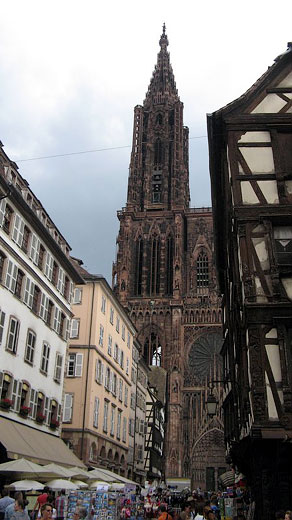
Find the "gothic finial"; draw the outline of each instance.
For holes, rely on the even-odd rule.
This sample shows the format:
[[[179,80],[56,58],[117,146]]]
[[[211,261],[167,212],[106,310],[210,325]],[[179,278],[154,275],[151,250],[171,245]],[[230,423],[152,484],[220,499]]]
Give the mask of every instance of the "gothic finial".
[[[163,25],[163,31],[159,42],[161,49],[166,50],[166,49],[168,45],[168,39],[166,33],[166,26],[164,22]]]

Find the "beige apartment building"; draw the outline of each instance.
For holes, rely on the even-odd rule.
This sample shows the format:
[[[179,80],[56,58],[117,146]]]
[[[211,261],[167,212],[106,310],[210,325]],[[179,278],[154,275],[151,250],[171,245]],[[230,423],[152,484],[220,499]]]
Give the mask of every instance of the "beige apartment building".
[[[106,280],[100,275],[92,275],[82,268],[82,261],[73,260],[86,285],[77,285],[74,292],[72,310],[74,317],[71,323],[69,350],[65,380],[65,391],[62,436],[78,457],[88,466],[99,466],[104,465],[118,473],[127,475],[130,417],[131,379],[133,339],[136,331],[123,308],[118,302]]]

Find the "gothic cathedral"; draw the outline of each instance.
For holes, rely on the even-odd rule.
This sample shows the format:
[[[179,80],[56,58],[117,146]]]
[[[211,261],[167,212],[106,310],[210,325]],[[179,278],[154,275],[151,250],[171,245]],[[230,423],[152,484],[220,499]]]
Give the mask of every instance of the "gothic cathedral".
[[[183,124],[183,105],[179,97],[167,48],[168,40],[164,25],[156,66],[143,105],[135,106],[133,138],[126,207],[118,212],[120,228],[117,240],[117,257],[113,267],[113,287],[121,303],[128,311],[139,333],[138,337],[143,349],[142,354],[149,365],[161,365],[167,370],[168,378],[165,455],[165,477],[193,477],[193,484],[206,481],[206,465],[214,465],[214,461],[198,461],[199,445],[204,420],[204,404],[207,395],[208,381],[221,379],[220,349],[222,345],[221,318],[221,304],[216,284],[213,244],[212,208],[189,208],[188,128]],[[220,449],[223,450],[223,429],[221,424],[213,429],[222,433],[219,440]],[[211,435],[211,443],[218,443],[218,439]]]

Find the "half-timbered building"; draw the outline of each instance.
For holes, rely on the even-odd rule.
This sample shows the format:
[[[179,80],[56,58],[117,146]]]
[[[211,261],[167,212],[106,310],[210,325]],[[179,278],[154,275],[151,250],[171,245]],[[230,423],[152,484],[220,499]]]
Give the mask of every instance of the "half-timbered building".
[[[220,289],[224,296],[224,343],[223,347],[225,388],[224,412],[225,416],[225,438],[234,463],[246,476],[256,502],[256,518],[274,519],[274,511],[292,505],[292,350],[292,101],[292,43],[287,49],[252,87],[237,100],[208,116],[208,127],[217,270]]]

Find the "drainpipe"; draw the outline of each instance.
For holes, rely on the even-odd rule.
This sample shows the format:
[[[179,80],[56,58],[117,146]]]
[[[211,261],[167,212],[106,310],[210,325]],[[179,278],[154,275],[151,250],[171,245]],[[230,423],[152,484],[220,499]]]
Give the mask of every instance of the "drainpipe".
[[[94,300],[95,288],[95,284],[96,283],[92,282],[92,288],[93,288],[92,292],[91,311],[90,322],[88,340],[88,348],[87,363],[86,370],[85,391],[84,405],[83,412],[82,431],[81,438],[81,442],[80,459],[83,460],[84,443],[85,423],[86,414],[87,398],[88,381],[89,365],[90,357],[91,335],[92,330],[93,314]]]

